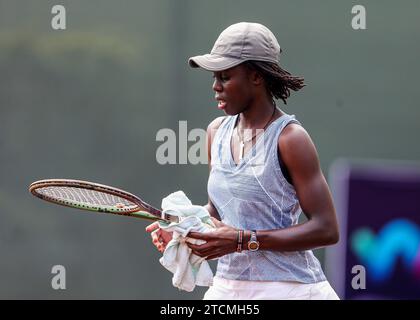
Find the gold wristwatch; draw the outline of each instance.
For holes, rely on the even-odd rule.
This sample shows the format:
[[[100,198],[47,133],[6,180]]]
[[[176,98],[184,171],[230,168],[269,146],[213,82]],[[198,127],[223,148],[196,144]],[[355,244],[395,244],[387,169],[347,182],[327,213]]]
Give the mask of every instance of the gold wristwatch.
[[[259,241],[258,243],[257,238],[256,231],[252,229],[250,239],[248,242],[248,250],[251,251],[257,251],[259,248]]]

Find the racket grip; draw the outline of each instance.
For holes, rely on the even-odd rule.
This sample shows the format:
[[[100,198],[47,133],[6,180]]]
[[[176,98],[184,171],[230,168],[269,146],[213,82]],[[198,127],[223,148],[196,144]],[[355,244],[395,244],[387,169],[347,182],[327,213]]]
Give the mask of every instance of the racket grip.
[[[162,211],[161,216],[162,219],[168,221],[178,223],[179,221],[179,217],[174,215],[172,215],[165,213]]]

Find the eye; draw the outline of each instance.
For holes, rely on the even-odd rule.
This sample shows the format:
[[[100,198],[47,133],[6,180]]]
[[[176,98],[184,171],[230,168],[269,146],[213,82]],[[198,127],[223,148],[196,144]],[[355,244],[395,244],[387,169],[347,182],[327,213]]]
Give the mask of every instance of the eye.
[[[213,74],[212,77],[214,81],[216,79],[222,82],[225,82],[229,80],[231,78],[227,75],[225,74],[221,74],[217,73],[219,74]]]
[[[225,82],[229,80],[231,78],[229,76],[222,74],[220,77],[221,81]]]

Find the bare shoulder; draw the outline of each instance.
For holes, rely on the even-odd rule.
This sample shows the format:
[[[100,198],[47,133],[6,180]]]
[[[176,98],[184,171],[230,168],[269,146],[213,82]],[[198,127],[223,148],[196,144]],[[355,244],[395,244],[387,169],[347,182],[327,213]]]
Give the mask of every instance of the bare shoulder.
[[[207,130],[207,137],[209,145],[210,146],[212,142],[214,136],[220,126],[225,118],[225,116],[222,116],[215,119],[208,125]]]
[[[207,128],[207,131],[216,130],[218,129],[225,118],[225,116],[215,118],[212,122],[211,121]]]
[[[210,165],[211,153],[211,147],[213,139],[214,136],[221,124],[225,118],[226,117],[222,116],[215,119],[208,125],[207,130],[207,146],[209,163]]]
[[[299,124],[291,123],[285,127],[280,135],[278,142],[278,146],[281,151],[282,156],[287,166],[300,168],[302,167],[311,168],[317,167],[319,164],[318,154],[315,146],[308,132]]]
[[[303,145],[304,146],[309,144],[313,144],[312,140],[309,135],[307,131],[300,125],[295,123],[289,123],[283,130],[279,137],[278,143],[281,148],[298,147]]]

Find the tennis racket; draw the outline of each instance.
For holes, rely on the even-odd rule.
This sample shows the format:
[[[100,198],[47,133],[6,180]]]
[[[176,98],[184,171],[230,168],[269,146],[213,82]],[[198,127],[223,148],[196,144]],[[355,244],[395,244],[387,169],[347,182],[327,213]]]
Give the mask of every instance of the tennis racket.
[[[66,179],[47,179],[34,182],[29,186],[29,191],[35,196],[43,200],[69,207],[103,213],[122,215],[151,220],[159,220],[169,222],[178,222],[178,216],[165,214],[160,210],[146,203],[137,196],[123,190],[109,186],[85,181]]]

